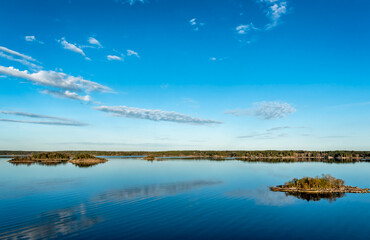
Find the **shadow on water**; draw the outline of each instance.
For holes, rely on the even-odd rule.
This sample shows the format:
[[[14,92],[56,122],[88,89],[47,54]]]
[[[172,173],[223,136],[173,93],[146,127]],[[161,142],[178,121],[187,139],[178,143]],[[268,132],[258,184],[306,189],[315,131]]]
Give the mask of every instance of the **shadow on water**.
[[[337,200],[339,198],[346,196],[346,194],[344,193],[313,193],[295,192],[285,192],[285,194],[288,198],[288,196],[292,196],[299,199],[306,200],[307,202],[311,201],[315,201],[326,200],[330,202],[330,203]]]

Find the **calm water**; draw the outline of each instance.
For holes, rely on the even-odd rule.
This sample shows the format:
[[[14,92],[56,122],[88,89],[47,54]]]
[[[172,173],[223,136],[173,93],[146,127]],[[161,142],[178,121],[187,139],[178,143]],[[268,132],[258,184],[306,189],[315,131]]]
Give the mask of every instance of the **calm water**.
[[[0,159],[0,239],[48,239],[52,238],[77,239],[263,239],[370,239],[370,194],[348,194],[332,200],[308,201],[281,193],[269,192],[268,186],[279,185],[295,177],[312,176],[328,173],[338,178],[346,179],[346,184],[362,187],[370,187],[370,163],[342,164],[308,163],[284,163],[276,164],[229,161],[218,162],[203,160],[175,160],[156,162],[127,158],[123,159],[111,158],[108,163],[88,168],[79,168],[70,164],[55,166],[14,166],[6,161],[10,159]]]

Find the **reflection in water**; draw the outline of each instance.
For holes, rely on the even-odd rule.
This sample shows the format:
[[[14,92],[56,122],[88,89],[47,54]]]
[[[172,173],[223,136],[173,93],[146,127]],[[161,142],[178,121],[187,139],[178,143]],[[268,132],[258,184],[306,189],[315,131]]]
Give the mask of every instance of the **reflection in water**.
[[[6,232],[0,233],[0,239],[43,239],[54,238],[78,232],[90,228],[95,224],[101,221],[101,218],[97,217],[91,217],[86,214],[85,206],[86,205],[82,204],[72,208],[60,209],[48,212],[39,215],[36,221],[26,226],[20,226],[13,230]]]
[[[139,187],[135,187],[127,188],[119,190],[114,190],[106,192],[95,197],[93,200],[97,202],[114,201],[120,201],[137,199],[144,198],[157,197],[162,196],[173,195],[196,188],[200,188],[201,187],[215,185],[222,183],[218,181],[192,181],[190,182],[183,182],[166,184],[150,185],[143,186]]]
[[[58,191],[62,189],[68,188],[72,186],[81,182],[81,178],[73,178],[65,179],[59,178],[61,179],[47,179],[34,181],[30,180],[27,182],[21,184],[17,183],[9,182],[0,182],[0,200],[4,199],[19,198],[35,194],[45,193],[53,191]]]
[[[70,234],[77,233],[81,231],[86,230],[92,227],[97,223],[101,222],[103,218],[90,213],[96,208],[105,204],[111,201],[122,201],[128,199],[135,199],[160,196],[174,195],[192,189],[219,184],[222,182],[212,181],[194,181],[190,182],[185,182],[166,184],[142,186],[112,191],[97,195],[92,201],[69,208],[55,210],[44,213],[37,216],[36,220],[29,223],[24,223],[14,227],[14,229],[6,232],[0,232],[0,239],[45,239],[65,237]]]
[[[285,195],[288,196],[293,196],[299,199],[305,200],[309,202],[310,201],[319,201],[323,199],[328,200],[330,203],[337,200],[339,198],[341,198],[345,196],[345,193],[313,193],[295,192],[285,192]]]
[[[290,197],[286,197],[286,195],[282,193],[276,192],[271,192],[268,188],[264,187],[265,188],[261,188],[250,190],[240,190],[232,192],[227,193],[228,197],[239,198],[243,198],[251,200],[254,200],[255,203],[259,205],[274,206],[283,206],[293,204],[295,201],[295,199]]]
[[[34,165],[51,166],[65,165],[69,162],[67,161],[64,161],[60,162],[27,162],[19,163],[9,162],[13,165],[18,166],[29,166]],[[95,166],[104,163],[83,163],[85,164],[78,163],[80,164],[72,163],[77,167],[82,168],[86,168]]]
[[[64,162],[27,162],[19,163],[9,162],[13,165],[18,166],[22,166],[27,165],[25,166],[37,165],[48,166],[52,166],[65,165],[69,162],[65,161],[62,161]]]

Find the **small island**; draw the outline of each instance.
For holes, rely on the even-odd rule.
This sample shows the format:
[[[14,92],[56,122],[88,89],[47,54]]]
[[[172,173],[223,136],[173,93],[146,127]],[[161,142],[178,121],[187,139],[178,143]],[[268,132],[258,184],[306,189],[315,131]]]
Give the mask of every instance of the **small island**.
[[[270,187],[270,190],[276,192],[283,192],[291,194],[297,193],[314,194],[350,193],[369,193],[370,191],[368,188],[364,188],[364,189],[357,187],[348,186],[344,185],[344,181],[340,179],[337,179],[328,174],[329,175],[324,175],[323,174],[321,178],[317,177],[314,178],[310,177],[306,177],[299,179],[296,178],[288,182],[284,185],[280,185],[275,187]]]
[[[36,164],[43,165],[57,165],[62,164],[71,163],[79,167],[88,167],[109,161],[103,158],[99,158],[89,154],[84,153],[76,155],[72,157],[66,153],[54,152],[45,152],[41,153],[35,153],[30,156],[16,157],[8,161],[11,163],[17,165],[21,164],[28,165]]]
[[[17,164],[25,164],[29,165],[37,163],[40,164],[50,165],[54,165],[63,163],[67,163],[70,159],[69,155],[63,153],[55,152],[44,152],[42,153],[37,153],[30,155],[32,156],[15,157],[11,160],[9,160],[10,163]]]
[[[152,161],[156,160],[156,158],[154,156],[150,155],[147,156],[143,158],[145,159],[143,160]]]
[[[98,164],[107,162],[109,160],[107,160],[103,158],[96,157],[92,155],[88,154],[78,154],[71,160],[69,160],[69,162],[79,167],[88,167],[93,166]]]

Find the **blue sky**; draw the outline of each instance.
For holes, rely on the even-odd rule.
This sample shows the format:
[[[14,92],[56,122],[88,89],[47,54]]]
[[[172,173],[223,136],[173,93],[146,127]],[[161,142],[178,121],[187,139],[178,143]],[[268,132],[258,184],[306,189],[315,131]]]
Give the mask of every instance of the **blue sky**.
[[[370,72],[370,41],[369,16],[370,2],[363,0],[314,0],[308,1],[286,0],[226,0],[212,1],[178,0],[36,1],[6,0],[1,2],[0,20],[3,24],[0,34],[0,149],[17,150],[157,150],[206,149],[225,150],[283,149],[333,150],[340,149],[369,150],[370,116],[369,82]]]

